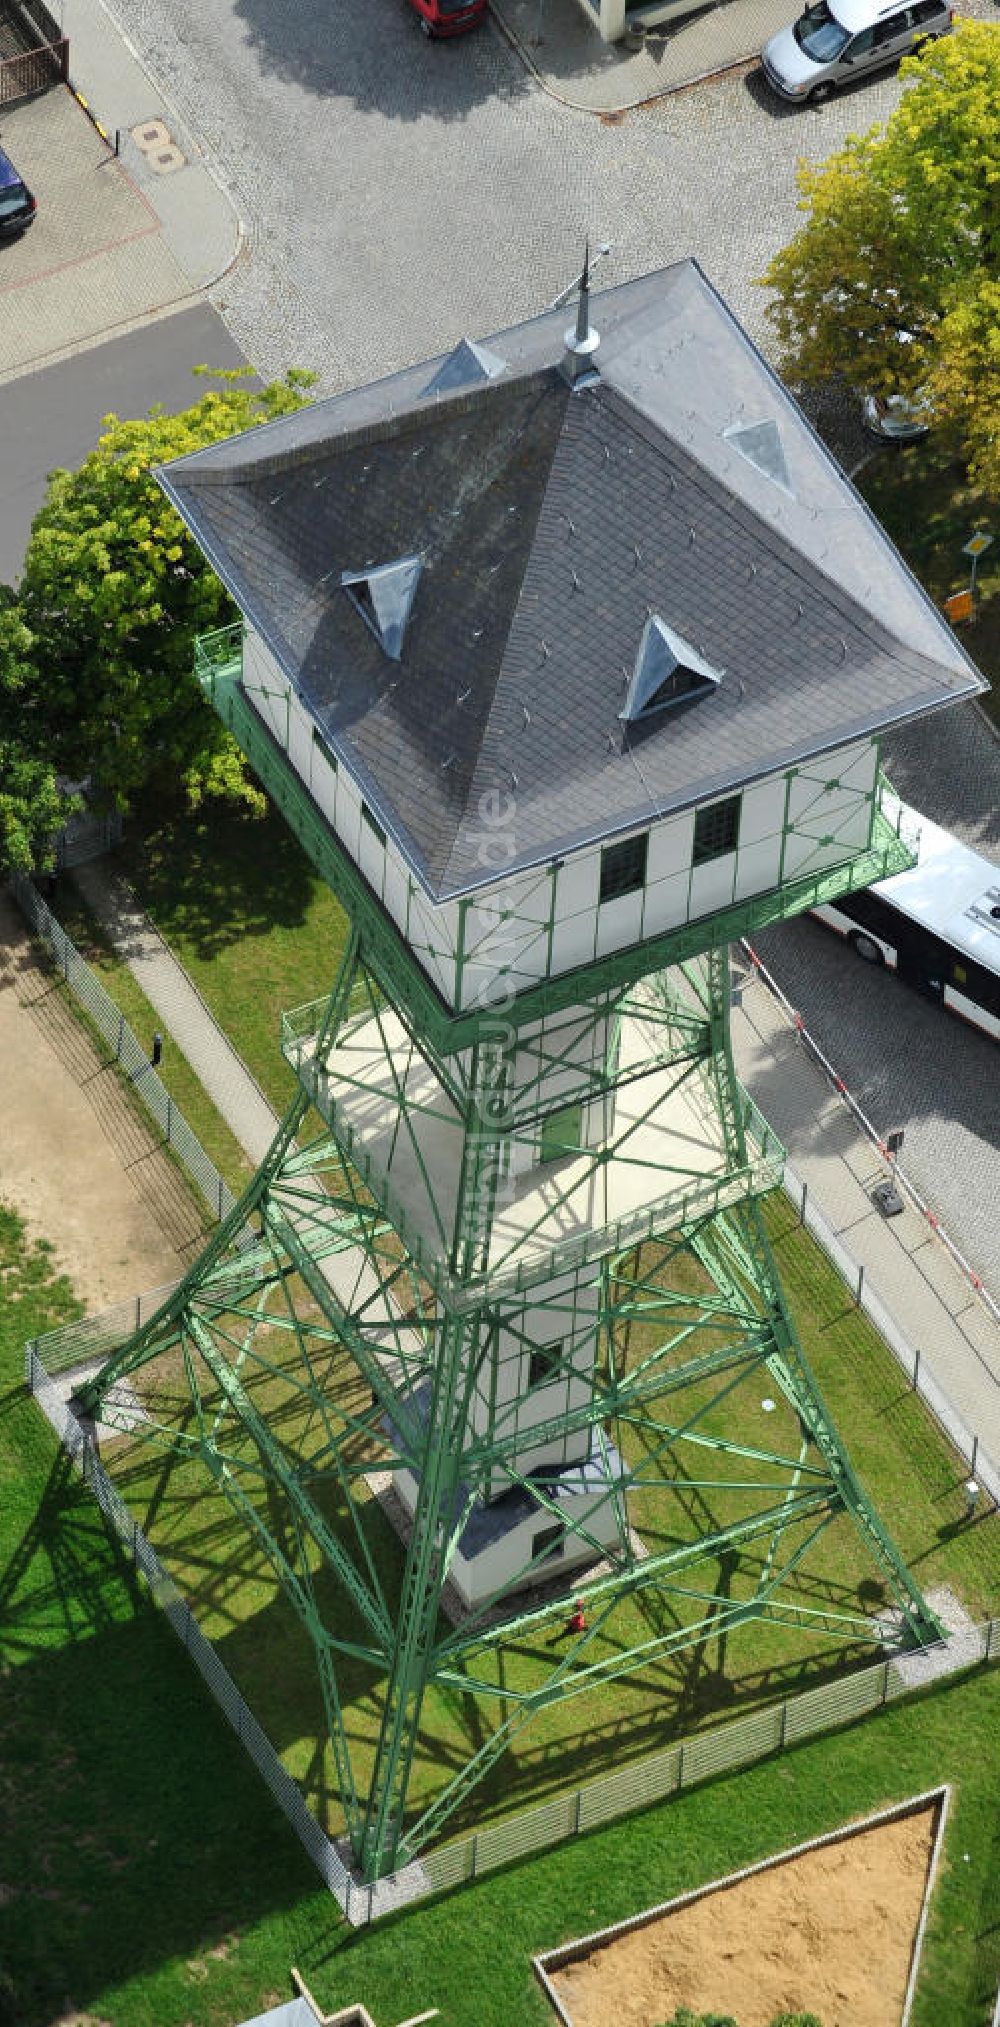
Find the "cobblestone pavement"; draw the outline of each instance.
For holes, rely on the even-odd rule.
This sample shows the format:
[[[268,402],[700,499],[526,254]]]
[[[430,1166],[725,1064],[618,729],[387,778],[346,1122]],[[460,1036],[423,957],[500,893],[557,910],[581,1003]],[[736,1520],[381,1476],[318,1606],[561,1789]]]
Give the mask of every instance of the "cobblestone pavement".
[[[106,0],[161,83],[217,160],[250,231],[251,249],[214,297],[234,334],[261,372],[296,363],[317,369],[328,389],[372,378],[469,334],[480,335],[543,307],[574,273],[586,229],[615,243],[606,278],[617,281],[693,252],[755,334],[762,332],[762,298],[751,282],[795,223],[795,158],[821,158],[849,132],[889,113],[901,88],[891,74],[815,110],[788,108],[766,93],[756,74],[730,76],[607,123],[557,104],[533,82],[494,25],[450,44],[427,43],[404,0],[370,0],[364,10],[309,0]]]
[[[795,159],[821,159],[849,132],[886,117],[899,98],[900,82],[890,74],[815,110],[787,108],[769,97],[752,67],[606,124],[556,103],[534,84],[495,28],[443,45],[426,44],[403,0],[371,0],[364,10],[330,6],[327,0],[169,0],[104,0],[217,162],[249,230],[248,252],[213,295],[216,306],[258,370],[271,374],[292,363],[311,366],[327,389],[367,380],[469,334],[480,335],[543,306],[574,273],[584,230],[615,243],[607,279],[616,281],[692,252],[760,342],[768,339],[762,297],[752,280],[795,226]],[[812,924],[798,924],[764,938],[763,953],[879,1126],[906,1125],[910,1171],[995,1287],[1000,1289],[1000,1226],[992,1211],[1000,1127],[995,1048],[894,982],[851,967],[836,941]],[[888,763],[907,798],[1000,859],[1000,749],[966,707],[895,738]],[[850,467],[863,452],[846,402],[834,441]],[[991,0],[972,0],[966,11],[996,18]]]

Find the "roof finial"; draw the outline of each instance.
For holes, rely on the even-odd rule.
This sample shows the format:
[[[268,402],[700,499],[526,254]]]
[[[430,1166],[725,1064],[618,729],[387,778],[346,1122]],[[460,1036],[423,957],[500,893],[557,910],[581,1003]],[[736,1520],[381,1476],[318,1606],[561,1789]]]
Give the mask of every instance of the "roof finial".
[[[580,277],[576,329],[575,335],[577,344],[582,344],[589,335],[590,273],[589,236],[585,241],[585,253],[583,269]]]
[[[599,334],[590,324],[590,251],[588,238],[586,242],[583,269],[575,285],[578,294],[576,325],[565,333],[566,356],[561,363],[561,369],[573,387],[592,383],[598,376],[594,357],[600,341]]]

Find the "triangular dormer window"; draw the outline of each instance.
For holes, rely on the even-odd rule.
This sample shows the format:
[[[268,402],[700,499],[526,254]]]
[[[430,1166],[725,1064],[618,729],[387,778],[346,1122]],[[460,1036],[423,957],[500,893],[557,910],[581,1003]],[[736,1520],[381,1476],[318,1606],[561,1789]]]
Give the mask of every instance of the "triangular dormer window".
[[[358,572],[342,572],[341,585],[388,658],[399,662],[405,632],[422,568],[422,559],[418,556],[408,556],[391,563]]]
[[[793,496],[782,440],[777,423],[772,418],[757,423],[733,425],[723,432],[725,438],[741,456],[763,475],[791,496]]]
[[[423,390],[423,396],[449,393],[495,379],[506,370],[506,362],[494,352],[464,337],[442,363]]]
[[[619,714],[620,720],[627,725],[637,724],[669,707],[715,693],[722,679],[722,671],[711,666],[697,651],[654,613],[647,618],[624,706]]]

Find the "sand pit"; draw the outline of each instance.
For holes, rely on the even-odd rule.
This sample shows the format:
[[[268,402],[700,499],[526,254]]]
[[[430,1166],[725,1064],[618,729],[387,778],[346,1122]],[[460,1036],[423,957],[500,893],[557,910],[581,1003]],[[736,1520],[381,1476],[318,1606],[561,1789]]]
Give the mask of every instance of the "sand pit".
[[[36,958],[21,915],[6,897],[0,897],[0,1099],[4,1127],[0,1140],[0,1197],[22,1215],[31,1236],[51,1241],[57,1266],[68,1274],[78,1295],[90,1311],[177,1278],[194,1255],[206,1222],[172,1160],[163,1152],[156,1130],[136,1114],[120,1086]]]
[[[940,1819],[941,1799],[934,1797],[914,1811],[858,1831],[703,1894],[598,1947],[592,1938],[589,1954],[558,1968],[550,1962],[547,1975],[573,2027],[660,2027],[680,2005],[732,2014],[742,2027],[765,2027],[779,2010],[811,2009],[826,2027],[900,2027]]]

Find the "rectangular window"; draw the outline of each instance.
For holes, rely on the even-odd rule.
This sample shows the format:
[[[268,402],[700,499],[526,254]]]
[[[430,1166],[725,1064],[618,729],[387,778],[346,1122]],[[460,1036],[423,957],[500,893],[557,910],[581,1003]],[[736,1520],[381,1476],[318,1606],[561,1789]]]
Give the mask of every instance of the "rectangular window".
[[[551,1556],[562,1552],[565,1534],[565,1530],[561,1523],[538,1531],[533,1537],[531,1545],[531,1560],[544,1556]]]
[[[326,762],[333,772],[337,773],[337,761],[336,756],[323,734],[318,728],[314,727],[312,735],[313,741],[320,750]]]
[[[581,1150],[582,1118],[582,1103],[576,1102],[551,1113],[542,1122],[538,1162],[544,1164],[567,1158]]]
[[[738,843],[741,805],[741,797],[737,795],[697,810],[695,817],[693,863],[696,866],[732,852],[736,849]]]
[[[533,1390],[553,1378],[559,1370],[562,1360],[563,1344],[561,1340],[554,1343],[536,1346],[530,1354],[528,1377],[528,1390]]]
[[[641,889],[645,885],[648,850],[648,833],[643,833],[605,847],[601,854],[600,887],[599,897],[601,904]]]
[[[363,800],[361,809],[362,819],[366,824],[383,848],[386,844],[386,833],[375,817],[367,804]]]

